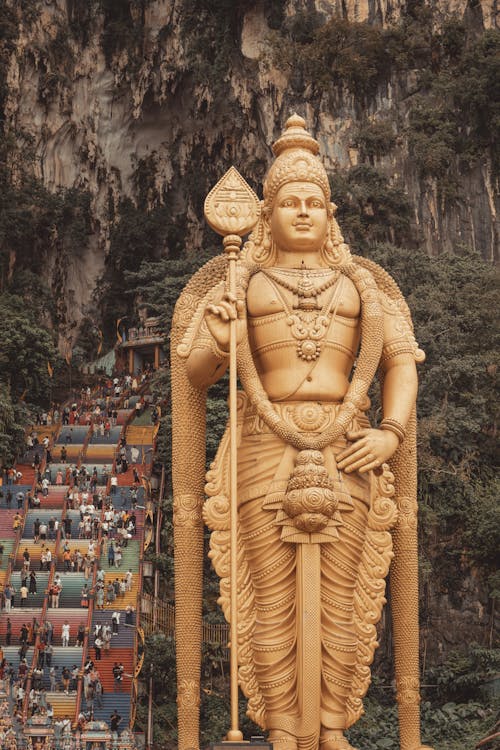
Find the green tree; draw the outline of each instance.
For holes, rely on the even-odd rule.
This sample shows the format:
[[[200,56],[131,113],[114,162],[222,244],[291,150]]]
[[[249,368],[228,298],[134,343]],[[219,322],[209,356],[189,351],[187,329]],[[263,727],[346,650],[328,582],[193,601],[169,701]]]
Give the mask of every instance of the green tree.
[[[25,306],[23,298],[14,294],[4,293],[0,298],[0,314],[2,321],[2,346],[0,350],[0,382],[4,382],[13,399],[19,399],[23,395],[34,403],[47,403],[50,386],[47,362],[55,363],[56,355],[53,335],[44,328],[36,317],[36,311]]]

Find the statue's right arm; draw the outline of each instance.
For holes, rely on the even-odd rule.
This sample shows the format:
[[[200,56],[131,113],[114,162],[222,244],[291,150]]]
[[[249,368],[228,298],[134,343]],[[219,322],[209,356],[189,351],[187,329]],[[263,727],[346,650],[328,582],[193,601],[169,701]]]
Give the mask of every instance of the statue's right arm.
[[[229,361],[229,353],[220,352],[220,356],[216,355],[209,344],[207,347],[198,346],[191,351],[186,364],[188,377],[192,385],[200,389],[204,389],[217,382],[224,374],[227,369]]]

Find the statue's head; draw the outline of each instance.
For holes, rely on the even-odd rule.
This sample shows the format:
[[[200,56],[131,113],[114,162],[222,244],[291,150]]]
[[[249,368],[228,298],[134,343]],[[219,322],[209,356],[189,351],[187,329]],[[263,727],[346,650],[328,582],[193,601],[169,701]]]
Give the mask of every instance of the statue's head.
[[[285,248],[287,242],[305,250],[317,249],[328,266],[337,266],[346,260],[349,253],[334,217],[336,206],[331,202],[330,186],[326,171],[318,156],[319,144],[305,128],[305,120],[296,114],[287,119],[284,133],[272,147],[276,158],[269,170],[263,186],[264,197],[261,218],[246,247],[246,257],[262,266],[271,266],[275,261],[276,243]],[[302,201],[311,217],[311,228],[296,226],[293,220],[286,220],[286,210],[294,202]]]
[[[316,184],[321,190],[326,201],[330,203],[330,188],[328,178],[322,163],[317,156],[319,152],[319,144],[305,128],[305,121],[295,113],[287,120],[284,133],[273,145],[273,152],[277,158],[271,166],[269,170],[263,186],[265,210],[272,210],[277,193],[282,186],[292,181],[309,182]]]

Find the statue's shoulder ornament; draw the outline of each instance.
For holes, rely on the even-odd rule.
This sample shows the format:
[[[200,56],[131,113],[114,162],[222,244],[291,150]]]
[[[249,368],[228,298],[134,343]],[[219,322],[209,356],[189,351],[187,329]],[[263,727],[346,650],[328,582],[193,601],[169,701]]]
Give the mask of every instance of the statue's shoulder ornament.
[[[353,256],[354,263],[369,271],[377,286],[380,304],[384,315],[384,337],[381,360],[380,361],[382,366],[389,360],[401,354],[411,354],[417,362],[424,362],[425,354],[419,347],[414,335],[414,330],[410,310],[402,293],[394,279],[380,266],[375,262],[359,256]]]
[[[206,306],[220,294],[221,286],[225,284],[225,280],[227,273],[227,258],[223,255],[218,255],[207,262],[194,274],[182,292],[175,306],[172,324],[172,328],[176,333],[176,337],[179,342],[174,352],[181,358],[187,358],[195,345],[200,346],[203,338],[209,336],[208,329],[204,330],[204,313]]]

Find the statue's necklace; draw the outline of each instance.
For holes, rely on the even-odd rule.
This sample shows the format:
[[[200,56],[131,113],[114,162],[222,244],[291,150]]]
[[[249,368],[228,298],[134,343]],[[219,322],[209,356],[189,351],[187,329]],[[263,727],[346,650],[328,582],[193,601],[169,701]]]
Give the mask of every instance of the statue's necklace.
[[[334,304],[339,302],[341,291],[340,287],[338,293],[328,297],[322,307],[319,305],[318,296],[336,283],[340,276],[340,272],[335,273],[328,279],[316,287],[311,279],[312,273],[303,267],[300,271],[298,282],[294,284],[266,269],[264,274],[277,285],[293,293],[296,297],[296,301],[291,307],[283,295],[277,290],[287,313],[287,323],[290,327],[291,333],[297,342],[296,353],[299,358],[306,361],[314,361],[321,355],[321,342],[328,330],[330,321],[329,316]]]
[[[297,301],[293,305],[293,309],[306,311],[321,310],[318,300],[319,295],[334,285],[339,277],[339,272],[334,273],[320,285],[315,286],[312,277],[316,275],[313,271],[303,268],[291,271],[295,278],[298,270],[299,275],[298,282],[294,284],[276,273],[265,269],[265,274],[277,284],[283,288],[291,292],[297,297]],[[326,269],[320,273],[323,277],[325,271],[330,271],[330,269]],[[289,272],[280,270],[280,274]]]

